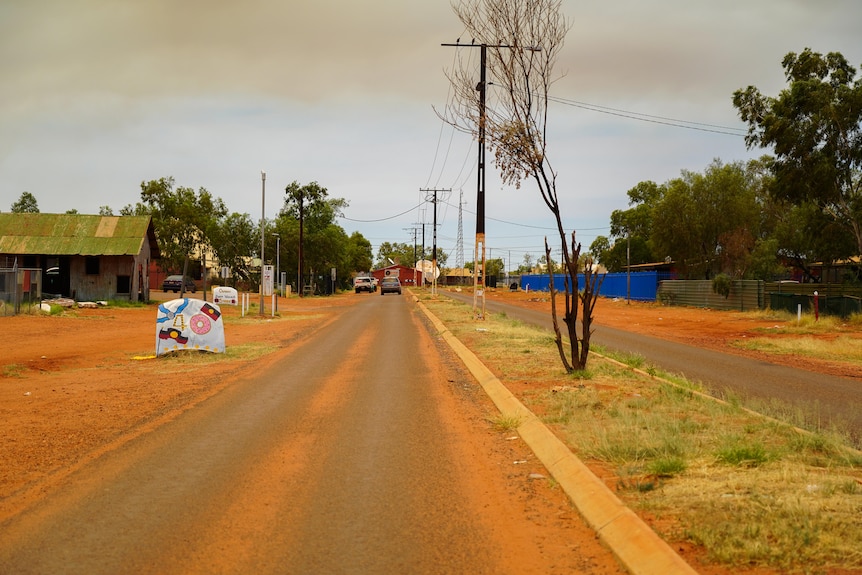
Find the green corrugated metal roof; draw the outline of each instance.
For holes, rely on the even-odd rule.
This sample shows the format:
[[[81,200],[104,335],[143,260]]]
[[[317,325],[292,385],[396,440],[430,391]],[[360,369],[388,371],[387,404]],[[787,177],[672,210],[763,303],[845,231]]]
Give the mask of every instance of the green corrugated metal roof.
[[[145,241],[150,243],[153,258],[158,258],[159,254],[150,216],[110,216],[63,214],[0,213],[0,254],[97,255],[136,255],[140,253]]]

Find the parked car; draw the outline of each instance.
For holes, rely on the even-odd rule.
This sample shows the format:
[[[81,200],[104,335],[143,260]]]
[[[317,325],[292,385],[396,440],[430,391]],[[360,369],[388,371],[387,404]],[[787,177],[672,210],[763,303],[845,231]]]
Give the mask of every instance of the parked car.
[[[380,283],[380,291],[381,295],[388,293],[396,293],[400,295],[402,294],[401,284],[399,278],[395,277],[384,277]]]
[[[183,284],[183,275],[172,275],[167,277],[166,277],[162,284],[162,290],[166,292],[171,291],[177,293],[181,291]],[[196,283],[190,278],[185,276],[185,291],[196,292]]]
[[[363,291],[372,292],[376,291],[377,287],[372,278],[364,276],[359,276],[354,279],[354,287],[355,293],[359,293]]]

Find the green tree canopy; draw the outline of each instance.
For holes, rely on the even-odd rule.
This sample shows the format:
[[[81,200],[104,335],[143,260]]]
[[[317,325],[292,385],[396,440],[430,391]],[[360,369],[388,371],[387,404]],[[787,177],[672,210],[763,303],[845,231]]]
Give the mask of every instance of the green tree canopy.
[[[610,272],[618,272],[625,271],[629,264],[634,265],[642,263],[648,263],[658,261],[653,256],[647,240],[641,236],[634,236],[629,239],[625,237],[617,238],[612,245],[606,236],[598,236],[590,246],[590,254]]]
[[[862,124],[862,79],[856,79],[856,71],[840,53],[833,52],[823,55],[807,48],[800,53],[787,53],[782,62],[788,86],[775,97],[767,97],[753,86],[735,91],[732,100],[741,118],[749,125],[746,141],[749,147],[774,147],[775,158],[771,166],[775,176],[774,195],[799,207],[811,203],[854,236],[856,254],[862,254]]]
[[[21,194],[18,200],[11,205],[11,213],[40,213],[37,200],[34,195],[26,191]]]
[[[370,271],[373,265],[373,254],[371,242],[360,233],[356,231],[349,236],[345,257],[348,268],[353,272]]]
[[[284,204],[275,223],[275,229],[281,239],[283,269],[288,271],[288,281],[292,283],[301,275],[306,284],[315,282],[319,290],[327,284],[331,269],[335,267],[337,280],[342,287],[348,286],[354,272],[368,270],[370,258],[370,243],[359,233],[349,237],[336,220],[348,205],[346,200],[339,198],[329,198],[327,189],[314,182],[302,186],[295,181],[286,187]],[[364,270],[355,266],[367,266]]]
[[[234,212],[219,220],[210,230],[208,234],[209,244],[219,265],[229,268],[234,287],[236,287],[238,281],[253,282],[253,271],[251,267],[251,256],[259,252],[260,247],[259,238],[259,228],[247,213],[238,213]]]
[[[613,210],[610,220],[610,237],[600,236],[590,245],[590,254],[611,272],[621,272],[629,264],[637,264],[654,262],[663,259],[654,253],[652,242],[653,214],[656,206],[663,196],[665,188],[651,181],[643,181],[627,192],[630,208],[626,210]]]
[[[214,197],[202,187],[196,193],[192,188],[180,187],[174,188],[174,181],[172,177],[141,183],[141,197],[142,203],[152,216],[153,222],[163,259],[163,267],[175,271],[180,269],[187,275],[189,257],[198,249],[209,245],[209,234],[213,232],[221,219],[226,215],[227,211],[221,199]]]
[[[716,159],[702,174],[683,170],[682,177],[666,182],[660,199],[653,208],[651,240],[654,254],[669,256],[675,260],[681,272],[688,277],[709,279],[723,270],[737,277],[743,275],[746,267],[744,262],[761,233],[756,177],[742,163],[724,164]]]
[[[416,245],[414,253],[414,244],[403,242],[382,242],[378,248],[375,265],[375,269],[385,268],[394,262],[404,266],[410,267],[414,267],[414,256],[417,261],[424,259],[430,261],[433,259],[433,246],[425,246],[423,254],[423,246]],[[437,264],[440,269],[445,267],[448,257],[443,248],[438,246],[437,251]]]

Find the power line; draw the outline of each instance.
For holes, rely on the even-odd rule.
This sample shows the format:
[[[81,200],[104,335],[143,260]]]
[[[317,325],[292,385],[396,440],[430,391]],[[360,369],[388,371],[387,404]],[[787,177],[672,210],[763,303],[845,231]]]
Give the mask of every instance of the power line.
[[[374,223],[391,220],[397,218],[417,209],[426,203],[425,200],[419,204],[405,211],[395,215],[383,218],[370,220],[362,220],[349,218],[345,216],[340,216],[342,219],[353,222],[362,223]]]
[[[584,102],[560,97],[547,95],[548,101],[554,102],[591,111],[635,120],[688,129],[734,136],[745,137],[747,133],[747,129],[686,120],[642,113]],[[489,83],[489,85],[502,88],[499,84]]]
[[[741,137],[746,135],[746,129],[684,120],[629,111],[556,97],[549,96],[548,100],[566,105],[600,113],[647,122],[694,130]]]

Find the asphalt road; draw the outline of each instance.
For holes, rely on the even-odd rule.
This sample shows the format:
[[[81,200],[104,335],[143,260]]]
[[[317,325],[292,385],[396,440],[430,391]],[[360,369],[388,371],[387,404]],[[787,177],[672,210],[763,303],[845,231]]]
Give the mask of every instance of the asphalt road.
[[[832,423],[843,429],[847,429],[858,442],[862,436],[862,386],[854,380],[795,369],[780,365],[700,348],[604,326],[599,316],[593,325],[594,331],[591,342],[611,350],[642,355],[650,364],[670,373],[683,375],[690,381],[699,382],[714,392],[729,391],[738,396],[756,398],[767,401],[775,399],[799,409],[812,421],[817,421],[828,427]],[[549,314],[503,303],[486,300],[486,310],[492,312],[504,312],[510,317],[552,330],[553,325]],[[472,295],[443,291],[439,293],[473,305]]]
[[[47,492],[29,508],[0,525],[0,573],[28,574],[353,573],[485,573],[618,572],[590,570],[590,554],[578,556],[577,540],[567,531],[563,541],[539,540],[538,516],[528,514],[503,469],[504,463],[476,438],[476,422],[484,423],[485,412],[460,400],[453,380],[464,376],[440,357],[440,350],[419,321],[408,297],[369,295],[317,330],[256,375],[241,380],[173,420],[140,436],[71,474],[63,485]],[[602,566],[615,561],[585,527],[584,543],[605,556]]]

